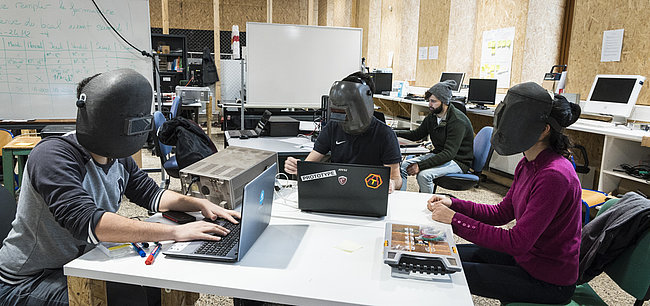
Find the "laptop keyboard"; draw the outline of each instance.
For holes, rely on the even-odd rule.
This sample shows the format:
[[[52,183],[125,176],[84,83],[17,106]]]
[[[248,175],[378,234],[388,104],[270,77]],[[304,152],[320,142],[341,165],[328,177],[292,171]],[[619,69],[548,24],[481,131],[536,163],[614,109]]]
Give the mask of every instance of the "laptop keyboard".
[[[251,130],[242,130],[241,129],[240,134],[246,136],[250,138],[251,137],[255,137],[258,135]]]
[[[228,221],[224,222],[217,222],[209,220],[204,221],[217,223],[230,230],[230,233],[222,238],[220,241],[205,241],[193,254],[198,254],[220,256],[225,256],[229,253],[231,249],[235,247],[239,241],[240,233],[240,224],[234,224]]]

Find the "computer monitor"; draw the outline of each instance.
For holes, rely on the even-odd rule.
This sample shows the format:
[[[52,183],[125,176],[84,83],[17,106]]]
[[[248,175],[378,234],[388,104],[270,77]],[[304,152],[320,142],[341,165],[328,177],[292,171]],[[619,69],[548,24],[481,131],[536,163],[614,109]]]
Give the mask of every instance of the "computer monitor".
[[[595,113],[604,114],[621,117],[629,117],[637,100],[641,88],[646,78],[639,75],[596,75],[595,79],[593,83],[587,100],[584,107],[584,112],[589,113]]]
[[[372,72],[374,73],[370,73],[370,77],[371,77],[375,85],[375,90],[374,94],[380,94],[389,95],[392,90],[392,73]]]
[[[453,88],[452,89],[453,92],[457,92],[460,91],[462,83],[464,79],[465,73],[459,72],[443,72],[440,78],[440,82],[442,82],[450,79],[455,81],[457,85]]]
[[[473,103],[477,105],[472,109],[487,109],[486,104],[493,105],[495,104],[496,93],[497,87],[497,79],[477,79],[471,78],[469,81],[469,90],[467,99],[469,103]]]

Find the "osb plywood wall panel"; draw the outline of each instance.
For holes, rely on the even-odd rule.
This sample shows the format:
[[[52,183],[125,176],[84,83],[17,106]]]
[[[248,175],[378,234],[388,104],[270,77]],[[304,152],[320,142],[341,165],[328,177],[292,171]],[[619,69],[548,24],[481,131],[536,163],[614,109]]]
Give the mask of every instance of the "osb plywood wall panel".
[[[331,15],[332,19],[331,26],[340,27],[348,27],[352,26],[352,20],[354,20],[353,11],[356,11],[356,9],[353,10],[353,0],[329,0],[329,2],[332,2],[332,8],[333,10]],[[328,21],[328,25],[330,24]]]
[[[267,18],[267,0],[220,0],[220,28],[223,30],[228,30],[232,29],[232,25],[238,25],[240,31],[246,31],[246,22],[266,22]]]
[[[367,32],[368,42],[368,47],[366,61],[367,65],[372,68],[381,68],[386,67],[380,65],[381,35],[381,30],[382,26],[381,23],[382,17],[381,0],[370,0],[368,10],[369,10],[368,31],[364,29],[364,33]]]
[[[650,78],[650,33],[648,29],[648,13],[650,9],[650,1],[617,1],[595,0],[577,0],[575,6],[568,63],[568,72],[566,88],[566,92],[580,93],[582,100],[587,97],[596,74],[639,74]],[[600,62],[603,30],[625,29],[620,62]],[[637,99],[637,104],[650,105],[650,91],[645,85]]]
[[[402,1],[398,0],[383,0],[381,3],[381,28],[380,39],[379,62],[379,67],[392,67],[392,65],[397,62],[397,52],[399,49],[400,37],[401,14],[394,8]],[[389,63],[389,56],[392,52],[393,56],[393,61]],[[395,74],[392,79],[396,80]]]
[[[273,23],[288,24],[295,24],[308,25],[308,0],[273,0]]]
[[[214,26],[213,21],[213,0],[169,0],[168,10],[169,14],[169,28],[185,29],[208,30],[212,30]],[[153,0],[151,2],[160,1],[158,0]]]
[[[400,32],[401,36],[400,49],[398,60],[397,73],[398,80],[403,80],[414,81],[416,77],[417,49],[418,30],[419,18],[413,18],[419,15],[419,11],[420,0],[404,0],[400,3],[402,7],[399,7],[402,13],[402,22]]]
[[[515,32],[514,47],[511,66],[511,78],[510,82],[511,86],[520,83],[524,51],[527,20],[528,0],[477,0],[477,7],[476,28],[474,41],[473,64],[473,68],[470,77],[480,77],[480,72],[481,52],[483,32],[502,28],[515,27]],[[499,92],[505,92],[505,89],[500,89]]]
[[[548,72],[552,66],[558,64],[562,26],[564,15],[564,10],[565,0],[530,0],[529,2],[527,19],[526,34],[522,69],[520,82],[525,82],[532,81],[541,84],[543,80],[544,73]]]
[[[450,5],[451,0],[421,0],[420,3],[418,41],[417,45],[418,49],[422,47],[438,46],[438,59],[428,59],[423,60],[417,59],[416,66],[416,74],[415,85],[422,87],[429,87],[438,82],[442,72],[446,70],[448,35],[449,26],[448,25]]]
[[[454,0],[450,2],[449,23],[449,28],[446,67],[446,71],[453,72],[465,72],[468,76],[472,74],[474,44],[476,25],[476,14],[477,0]],[[463,83],[468,83],[468,77]]]
[[[368,59],[368,43],[369,21],[369,14],[370,12],[369,8],[370,0],[358,0],[356,4],[357,18],[356,27],[362,28],[363,32],[362,41],[362,57]]]
[[[162,1],[158,0],[150,0],[149,3],[150,22],[150,26],[156,28],[162,28]]]
[[[326,26],[327,24],[327,17],[328,11],[327,9],[329,0],[318,0],[317,6],[318,8],[318,20],[317,24],[320,26]]]

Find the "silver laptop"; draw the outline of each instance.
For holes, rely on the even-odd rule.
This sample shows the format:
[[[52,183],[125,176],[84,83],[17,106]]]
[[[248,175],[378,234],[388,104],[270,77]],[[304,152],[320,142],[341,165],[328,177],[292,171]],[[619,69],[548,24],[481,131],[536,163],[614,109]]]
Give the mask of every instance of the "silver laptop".
[[[169,256],[187,258],[234,262],[241,260],[246,253],[266,228],[270,220],[273,200],[275,176],[277,172],[277,163],[275,163],[262,173],[244,186],[243,199],[240,212],[242,217],[239,224],[235,225],[224,219],[219,219],[215,222],[231,230],[231,232],[219,241],[205,241],[175,242],[164,254]]]

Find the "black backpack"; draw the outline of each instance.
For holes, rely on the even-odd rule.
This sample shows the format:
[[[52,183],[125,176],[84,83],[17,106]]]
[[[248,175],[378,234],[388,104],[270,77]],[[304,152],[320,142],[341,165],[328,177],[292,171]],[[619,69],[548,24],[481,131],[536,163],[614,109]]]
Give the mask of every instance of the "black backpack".
[[[208,47],[205,47],[203,51],[202,60],[202,86],[206,86],[211,85],[215,83],[219,80],[217,73],[217,69],[214,60],[211,55]]]
[[[164,144],[171,145],[176,147],[176,158],[179,169],[182,169],[204,158],[217,152],[217,148],[202,128],[192,121],[182,117],[178,117],[164,122],[158,135],[160,141]]]

